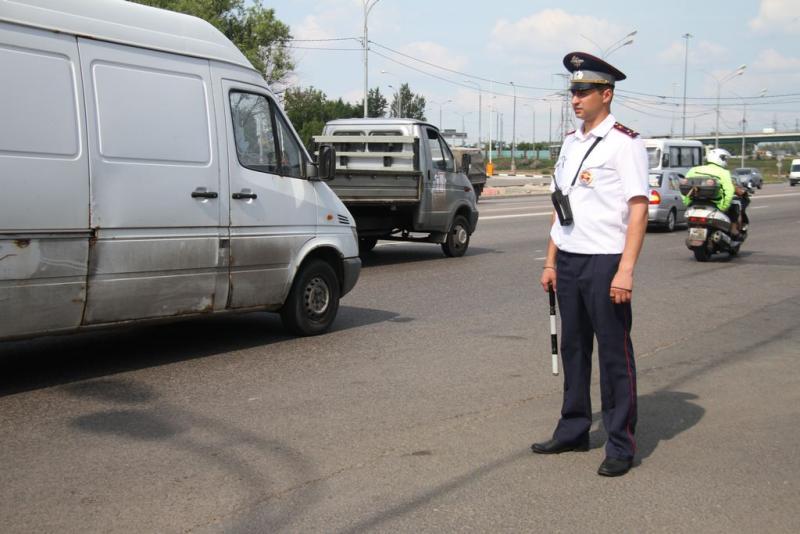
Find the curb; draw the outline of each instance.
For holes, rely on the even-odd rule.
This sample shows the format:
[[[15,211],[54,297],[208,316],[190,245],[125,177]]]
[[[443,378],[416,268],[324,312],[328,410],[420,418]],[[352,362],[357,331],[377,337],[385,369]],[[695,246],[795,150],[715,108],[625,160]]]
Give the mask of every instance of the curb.
[[[528,184],[521,186],[501,186],[497,187],[489,186],[484,187],[481,197],[514,196],[523,196],[544,195],[549,194],[549,185],[545,186],[538,186],[530,184]]]

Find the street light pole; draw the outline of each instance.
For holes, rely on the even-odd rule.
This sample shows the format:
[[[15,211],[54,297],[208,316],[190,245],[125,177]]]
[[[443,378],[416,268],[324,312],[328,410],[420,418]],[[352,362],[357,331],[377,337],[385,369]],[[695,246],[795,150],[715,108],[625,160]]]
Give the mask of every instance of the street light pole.
[[[720,108],[720,96],[722,84],[734,78],[734,77],[742,75],[747,65],[742,65],[735,71],[728,74],[721,79],[716,78],[716,76],[711,75],[717,82],[716,114],[715,139],[715,148],[719,148],[719,130]]]
[[[606,48],[601,47],[598,43],[583,34],[578,34],[582,37],[597,47],[602,58],[606,58],[618,49],[631,44],[635,41],[633,38],[638,32],[638,30],[634,30],[623,37],[614,42]]]
[[[532,121],[531,140],[531,144],[532,150],[535,155],[535,159],[538,159],[538,152],[535,148],[536,141],[535,140],[535,104],[527,104],[527,103],[522,106],[530,108],[532,115],[531,114]]]
[[[400,85],[397,89],[397,102],[398,100],[397,109],[397,118],[402,118],[402,108],[403,110],[402,103],[402,79]],[[394,76],[400,80],[400,77],[393,73],[385,70],[380,70],[381,74],[385,74],[389,75]],[[390,84],[389,87],[393,87]]]
[[[441,102],[439,102],[431,100],[430,102],[433,104],[437,104],[439,107],[439,130],[443,132],[442,115],[442,107],[446,104],[452,102],[452,100],[448,100]]]
[[[492,154],[493,150],[492,141],[492,125],[493,121],[492,114],[493,108],[492,103],[495,97],[492,95],[489,105],[489,141],[488,145],[489,151],[489,163],[492,164]],[[493,91],[493,83],[490,82],[490,95]]]
[[[388,83],[388,87],[397,92],[398,97],[397,98],[397,99],[399,103],[400,95],[399,89],[398,91],[393,85],[389,84]],[[397,111],[397,115],[395,116],[399,117],[400,116],[399,111]]]
[[[478,146],[481,150],[483,148],[482,143],[482,93],[481,86],[476,82],[469,80],[464,80],[465,83],[469,83],[473,84],[477,87],[478,91]]]
[[[689,33],[682,35],[685,40],[685,58],[684,73],[683,96],[683,107],[682,130],[682,138],[686,139],[686,109],[687,87],[688,63],[688,49],[689,39],[693,36]]]
[[[466,116],[471,114],[471,112],[461,112],[455,111],[455,113],[461,116],[462,120],[462,133],[465,136],[461,138],[461,146],[464,146],[465,144],[466,131],[465,128],[465,118]]]
[[[671,112],[670,129],[670,138],[674,137],[675,108],[674,107]],[[677,84],[676,82],[672,82],[672,96],[674,102],[675,96],[675,91]],[[676,106],[678,104],[671,103],[671,107],[672,106]]]
[[[741,167],[743,168],[745,164],[746,138],[746,109],[747,101],[743,99],[743,107],[742,130],[742,137],[741,160]],[[767,91],[766,87],[760,92],[759,97],[764,97]]]
[[[362,0],[363,4],[363,39],[362,43],[363,47],[364,67],[364,90],[363,113],[364,118],[368,118],[368,16],[372,8],[381,0]]]
[[[513,81],[511,83],[513,90],[513,102],[512,125],[512,134],[511,157],[511,173],[515,175],[516,169],[515,161],[516,141],[515,135],[516,131],[516,87]]]

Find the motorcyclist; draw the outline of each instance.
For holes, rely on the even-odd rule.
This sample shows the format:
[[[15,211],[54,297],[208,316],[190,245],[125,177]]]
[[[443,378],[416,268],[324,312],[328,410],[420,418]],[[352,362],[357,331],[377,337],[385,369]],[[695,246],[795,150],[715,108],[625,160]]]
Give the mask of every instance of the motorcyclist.
[[[716,180],[720,185],[720,196],[713,200],[714,205],[721,211],[727,214],[731,221],[731,236],[735,238],[739,237],[740,203],[732,202],[736,191],[730,172],[726,169],[728,159],[732,157],[729,151],[719,148],[715,148],[707,151],[707,164],[691,168],[686,175],[686,179],[695,178],[708,178]],[[682,195],[684,205],[689,205],[692,201],[694,194],[694,189],[687,195]]]

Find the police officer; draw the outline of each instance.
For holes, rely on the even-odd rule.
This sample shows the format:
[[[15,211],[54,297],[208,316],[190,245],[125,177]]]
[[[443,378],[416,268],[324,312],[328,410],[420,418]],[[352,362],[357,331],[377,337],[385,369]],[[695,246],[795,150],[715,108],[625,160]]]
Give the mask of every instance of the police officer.
[[[557,293],[562,325],[561,351],[564,376],[564,390],[561,416],[551,440],[531,445],[534,453],[547,454],[588,450],[592,412],[590,392],[593,338],[597,337],[603,422],[608,437],[605,448],[606,456],[598,471],[601,476],[623,476],[631,467],[636,450],[635,431],[637,416],[636,379],[633,348],[630,337],[634,267],[641,249],[648,219],[648,161],[644,145],[637,133],[617,122],[610,111],[616,82],[627,78],[624,74],[603,60],[585,53],[575,52],[566,55],[563,62],[570,73],[570,88],[575,116],[583,121],[580,128],[565,137],[555,169],[551,192],[567,198],[572,216],[572,221],[557,217],[562,207],[555,208],[546,259],[540,281],[546,292],[551,284]]]

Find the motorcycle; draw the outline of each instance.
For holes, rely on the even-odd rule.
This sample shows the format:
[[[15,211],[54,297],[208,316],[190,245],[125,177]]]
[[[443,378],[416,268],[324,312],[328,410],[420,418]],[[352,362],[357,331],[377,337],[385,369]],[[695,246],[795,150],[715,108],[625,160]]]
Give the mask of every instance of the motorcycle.
[[[695,259],[700,262],[707,262],[714,253],[726,252],[732,257],[736,256],[747,237],[749,222],[745,209],[749,202],[750,188],[737,188],[737,193],[732,202],[739,203],[742,216],[742,223],[739,235],[735,239],[731,234],[731,221],[727,214],[721,211],[715,206],[714,201],[719,196],[720,186],[716,179],[690,178],[681,180],[680,189],[682,194],[691,196],[692,200],[686,212],[686,217],[688,224],[688,235],[686,241],[686,246],[693,251]]]

